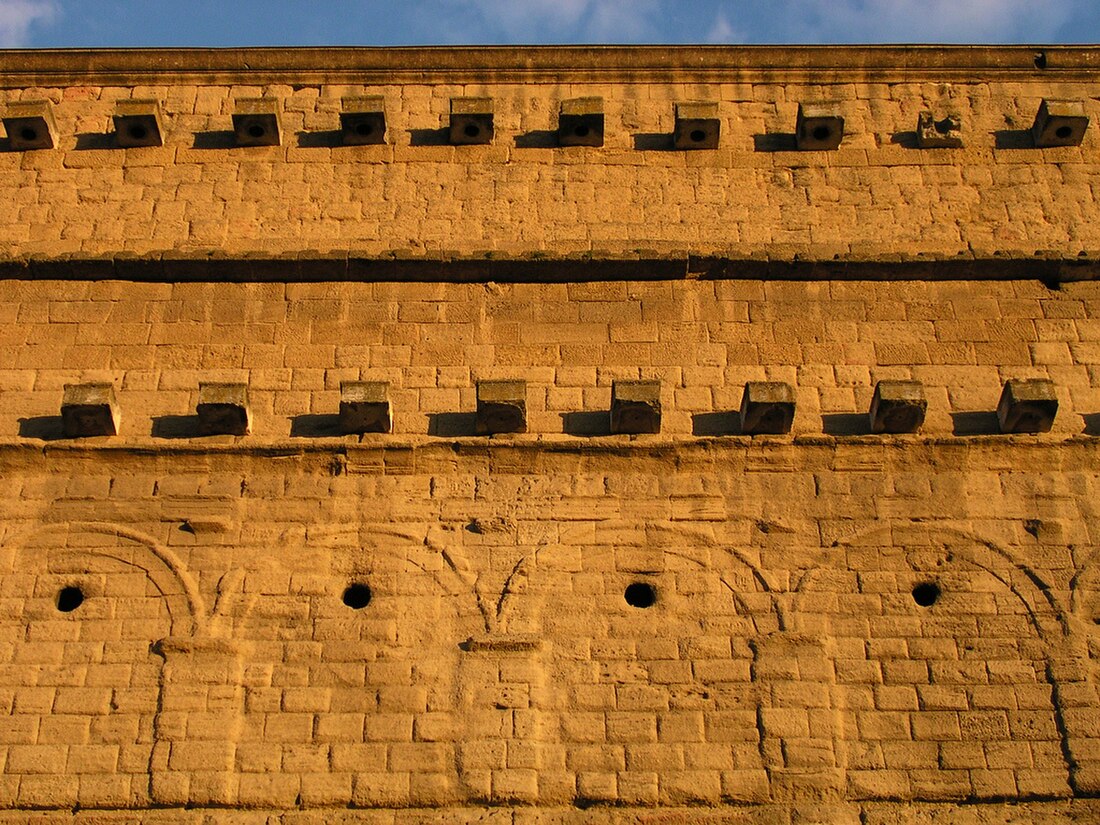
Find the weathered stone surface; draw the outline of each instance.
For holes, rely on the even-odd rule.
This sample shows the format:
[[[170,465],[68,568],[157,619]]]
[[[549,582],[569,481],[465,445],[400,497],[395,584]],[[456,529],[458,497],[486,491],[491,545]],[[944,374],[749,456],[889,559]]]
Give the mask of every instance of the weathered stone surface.
[[[1002,433],[1033,433],[1048,432],[1052,429],[1058,408],[1058,401],[1053,382],[1047,379],[1013,379],[1005,383],[997,408],[997,417]]]
[[[961,118],[956,113],[948,113],[941,118],[937,119],[932,111],[926,110],[919,113],[917,127],[917,143],[920,148],[960,148],[963,144],[961,132]]]
[[[745,385],[740,406],[741,428],[742,433],[750,435],[773,434],[785,434],[790,432],[795,412],[795,391],[790,385],[783,382],[750,382]]]
[[[57,129],[51,102],[47,100],[41,101],[20,101],[7,104],[3,119],[11,149],[18,151],[53,148],[57,141]]]
[[[563,146],[589,146],[596,147],[604,145],[604,105],[602,97],[587,97],[562,100],[560,106],[558,132],[559,144]]]
[[[612,433],[625,434],[652,434],[659,433],[661,429],[661,382],[654,380],[621,380],[613,382],[610,415],[610,428]]]
[[[844,118],[840,112],[840,104],[833,102],[817,102],[813,103],[799,103],[797,114],[795,137],[797,148],[801,150],[836,150],[840,145],[844,136]]]
[[[282,136],[280,101],[275,98],[240,98],[235,101],[232,118],[235,137],[238,146],[276,146],[281,144]]]
[[[721,131],[721,121],[718,116],[718,104],[714,101],[679,102],[675,106],[675,123],[673,137],[674,146],[678,149],[686,150],[695,149],[715,149],[719,146]]]
[[[475,425],[478,434],[522,433],[527,431],[526,405],[527,387],[526,382],[521,380],[482,380],[476,384],[476,399],[477,403]]]
[[[913,433],[918,431],[924,422],[927,408],[927,401],[922,384],[916,381],[907,381],[887,380],[876,383],[869,414],[872,433]]]
[[[494,131],[494,107],[492,98],[480,97],[461,97],[450,99],[450,117],[449,134],[451,143],[457,145],[475,145],[492,143]]]
[[[389,386],[387,382],[379,382],[345,381],[340,384],[340,396],[339,419],[341,431],[345,433],[365,433],[372,432],[387,433],[392,430],[392,414],[391,403],[388,396]]]
[[[131,99],[118,102],[113,119],[117,144],[124,148],[163,145],[163,127],[160,101],[156,99]]]
[[[211,383],[199,383],[199,398],[196,408],[200,434],[205,435],[215,435],[224,434],[241,436],[249,433],[251,429],[251,410],[249,405],[247,384]]]
[[[114,386],[109,383],[91,383],[87,384],[65,384],[61,412],[63,429],[66,436],[72,438],[116,435],[119,429],[120,411],[115,397]]]

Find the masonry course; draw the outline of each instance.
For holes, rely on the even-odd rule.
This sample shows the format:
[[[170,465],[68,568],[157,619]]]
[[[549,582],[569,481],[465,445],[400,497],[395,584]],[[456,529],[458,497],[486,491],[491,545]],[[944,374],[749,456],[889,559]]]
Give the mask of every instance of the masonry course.
[[[0,822],[391,823],[450,821],[853,823],[1095,822],[1100,815],[1099,573],[1096,553],[1100,361],[1096,48],[1015,48],[304,50],[0,53],[0,104],[51,100],[54,148],[0,147],[0,194],[11,208],[0,228],[0,600]],[[258,98],[280,115],[281,146],[239,147],[231,129],[241,101]],[[839,149],[796,150],[797,109],[827,102],[845,121]],[[744,392],[768,387],[793,415],[789,433],[743,434]],[[1031,127],[1044,100],[1048,114],[1089,117],[1081,145],[1037,149]],[[870,413],[875,389],[925,411],[917,431],[875,434]],[[454,100],[493,114],[490,145],[451,146],[447,134]],[[644,388],[651,433],[613,433],[614,386]],[[113,117],[157,110],[163,146],[118,148]],[[718,137],[718,149],[676,149],[676,109],[687,104]],[[603,146],[559,146],[560,112],[603,119]],[[118,432],[66,429],[64,398],[96,400]],[[345,99],[381,122],[386,143],[343,144]],[[197,406],[212,399],[250,417],[243,435],[205,429]],[[926,111],[956,131],[961,148],[918,148],[917,126]],[[525,425],[478,435],[479,390]],[[1013,431],[997,413],[1002,394],[1054,418]],[[340,405],[373,404],[369,428]]]

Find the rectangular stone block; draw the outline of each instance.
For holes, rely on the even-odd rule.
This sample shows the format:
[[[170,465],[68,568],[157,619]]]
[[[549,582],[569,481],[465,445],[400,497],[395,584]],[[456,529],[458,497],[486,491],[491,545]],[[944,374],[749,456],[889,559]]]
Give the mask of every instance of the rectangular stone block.
[[[793,388],[788,384],[781,382],[748,382],[745,387],[740,408],[741,426],[742,433],[751,435],[766,434],[786,434],[790,432],[795,410],[795,398]]]
[[[840,112],[840,104],[831,102],[799,104],[796,125],[796,145],[799,150],[835,150],[840,146],[844,132],[844,119]]]
[[[561,101],[560,107],[558,135],[559,144],[563,146],[587,146],[598,147],[604,144],[604,114],[602,97],[586,97]]]
[[[1043,99],[1037,112],[1031,131],[1035,146],[1039,148],[1080,145],[1089,124],[1089,119],[1085,112],[1084,105],[1081,101]]]
[[[389,433],[392,429],[392,410],[388,395],[388,382],[371,382],[347,381],[340,384],[339,422],[341,431],[345,433],[365,433],[372,432]]]
[[[477,405],[475,423],[476,433],[486,435],[501,433],[521,433],[527,431],[526,408],[526,382],[522,380],[488,380],[477,382],[476,389]]]
[[[101,436],[112,436],[118,433],[120,418],[120,411],[116,401],[113,384],[108,383],[65,384],[61,410],[62,424],[65,435],[71,438]]]
[[[718,104],[714,101],[679,102],[675,106],[675,122],[673,140],[675,148],[685,150],[718,148],[720,137],[720,121],[718,117]]]
[[[340,117],[342,141],[346,145],[368,145],[385,143],[386,125],[384,106],[384,98],[380,96],[369,96],[367,97],[346,97],[342,99],[342,110]]]
[[[449,137],[453,145],[471,145],[488,144],[492,142],[494,131],[494,123],[493,102],[491,98],[479,97],[458,97],[451,100]]]
[[[1002,433],[1033,433],[1050,432],[1059,406],[1053,383],[1047,379],[1012,379],[1005,383],[997,408],[997,417]]]
[[[900,433],[912,433],[919,430],[924,421],[927,408],[927,403],[922,384],[916,381],[889,381],[880,381],[876,384],[869,413],[872,432],[893,434]]]
[[[610,415],[610,428],[612,433],[623,434],[654,434],[660,432],[661,420],[660,380],[625,380],[613,382]]]
[[[960,148],[963,144],[961,134],[961,119],[958,115],[953,113],[945,115],[942,119],[936,120],[932,111],[926,110],[919,113],[917,127],[917,143],[919,148]]]
[[[199,421],[199,432],[204,435],[230,434],[240,436],[249,434],[251,427],[251,412],[248,401],[248,393],[246,384],[209,383],[199,383],[199,399],[196,410]]]
[[[117,102],[113,119],[117,144],[124,148],[163,145],[162,113],[159,99],[132,99]]]
[[[275,98],[240,98],[236,102],[232,119],[237,146],[272,146],[281,144],[281,123],[279,101]]]
[[[40,101],[25,101],[8,104],[3,119],[11,149],[18,151],[54,148],[57,142],[57,130],[51,102],[47,100]]]

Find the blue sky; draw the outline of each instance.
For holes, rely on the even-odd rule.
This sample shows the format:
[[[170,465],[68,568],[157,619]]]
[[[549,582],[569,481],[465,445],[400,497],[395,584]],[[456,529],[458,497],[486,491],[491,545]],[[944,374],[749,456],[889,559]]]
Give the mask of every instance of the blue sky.
[[[1100,41],[1100,0],[404,0],[173,0],[0,0],[0,47],[119,47],[164,46],[492,44],[601,43],[880,43],[899,42],[960,43],[1067,43]]]

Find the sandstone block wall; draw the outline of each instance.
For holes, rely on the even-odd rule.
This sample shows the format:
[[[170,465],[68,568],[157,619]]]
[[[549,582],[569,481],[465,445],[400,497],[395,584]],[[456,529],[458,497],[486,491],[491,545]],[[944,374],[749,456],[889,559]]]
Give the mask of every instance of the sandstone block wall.
[[[1096,286],[1095,50],[835,50],[723,51],[661,50],[566,52],[331,53],[204,53],[27,55],[0,73],[5,99],[52,99],[61,136],[55,150],[0,153],[0,188],[14,211],[0,232],[0,533],[0,822],[375,823],[458,821],[857,823],[1094,822],[1100,815],[1100,562],[1097,557],[1100,409],[1100,287]],[[1005,380],[1049,378],[1060,406],[1051,433],[1003,436],[994,413]],[[66,438],[59,411],[65,384],[111,383],[122,415],[117,436]],[[871,435],[867,412],[876,381],[919,380],[929,401],[926,423],[915,435]],[[786,381],[798,401],[791,435],[742,436],[737,413],[746,381]],[[1035,150],[1022,136],[1042,97],[1081,98],[1094,121],[1081,147]],[[661,381],[662,432],[638,437],[608,433],[612,382],[626,378]],[[475,436],[475,382],[487,379],[526,380],[527,433]],[[248,436],[201,436],[195,412],[200,382],[246,384],[254,422]],[[341,381],[388,381],[393,433],[342,436],[337,421]],[[108,123],[117,99],[160,97],[169,123],[165,147],[116,149]],[[281,101],[286,139],[281,147],[237,149],[227,132],[234,99],[264,94]],[[788,145],[798,101],[838,99],[848,126],[839,151],[795,153]],[[383,94],[391,142],[381,146],[335,146],[340,96]],[[558,100],[602,94],[608,134],[602,149],[553,145]],[[497,134],[492,146],[449,147],[439,135],[455,95],[493,97]],[[673,102],[717,99],[723,139],[717,151],[670,151]],[[922,108],[961,112],[965,148],[920,151],[908,137]]]

